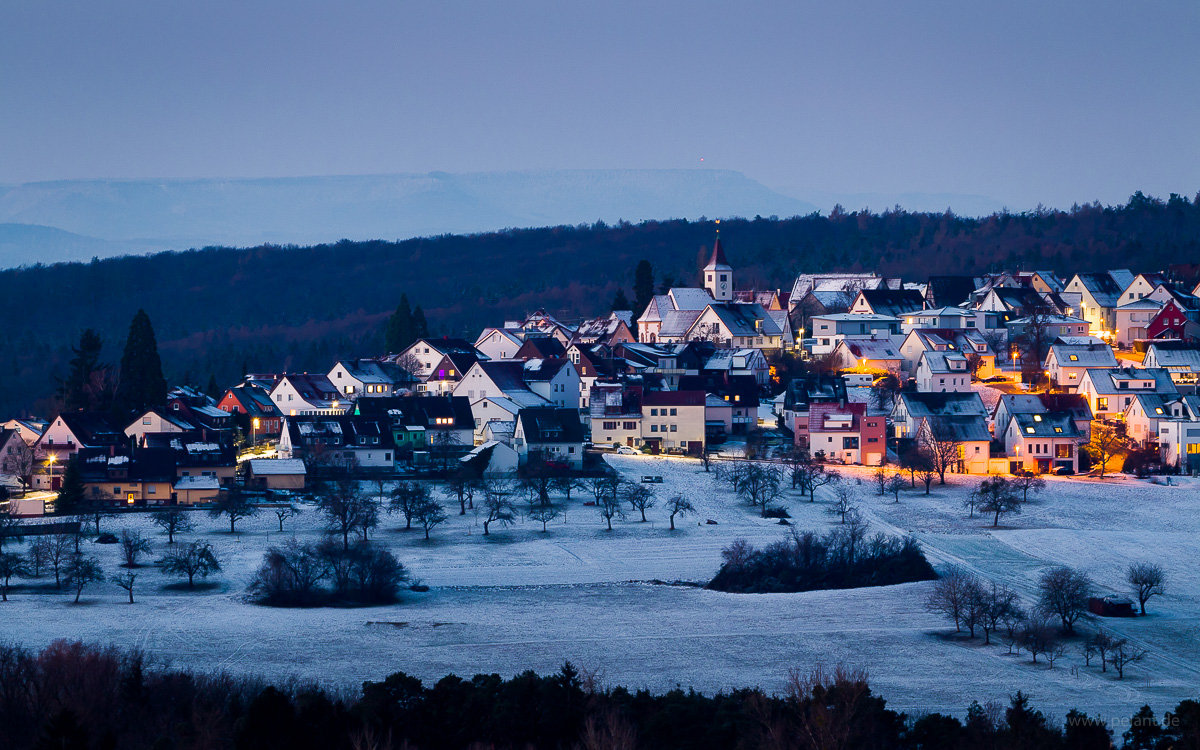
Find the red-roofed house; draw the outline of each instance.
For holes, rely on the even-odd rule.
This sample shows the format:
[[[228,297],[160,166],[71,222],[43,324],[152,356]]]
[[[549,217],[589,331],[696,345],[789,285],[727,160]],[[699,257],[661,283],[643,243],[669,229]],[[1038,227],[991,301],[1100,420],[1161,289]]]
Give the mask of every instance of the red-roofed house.
[[[812,455],[822,451],[827,459],[836,460],[849,464],[881,465],[886,451],[886,438],[885,416],[868,416],[866,403],[813,403],[809,411],[809,441]]]

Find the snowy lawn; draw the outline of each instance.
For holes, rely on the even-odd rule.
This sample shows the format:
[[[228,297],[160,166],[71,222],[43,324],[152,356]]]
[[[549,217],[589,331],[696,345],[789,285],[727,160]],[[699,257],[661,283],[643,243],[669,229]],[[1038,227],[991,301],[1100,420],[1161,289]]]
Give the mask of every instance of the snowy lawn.
[[[426,543],[420,530],[402,531],[402,517],[387,515],[372,540],[391,548],[430,591],[404,594],[401,604],[385,607],[303,610],[269,609],[245,602],[245,588],[268,545],[292,537],[313,541],[321,535],[319,518],[310,506],[281,533],[270,511],[238,524],[241,534],[229,535],[227,522],[196,513],[197,530],[181,538],[211,541],[224,568],[212,587],[188,591],[150,565],[140,569],[133,606],[112,582],[86,589],[80,606],[53,588],[53,576],[23,583],[0,608],[5,636],[38,648],[59,637],[134,646],[175,665],[278,677],[293,675],[347,688],[401,669],[428,680],[450,673],[553,671],[566,659],[602,674],[605,683],[666,690],[678,683],[708,692],[748,685],[781,690],[789,669],[841,662],[868,668],[874,688],[899,709],[962,712],[970,701],[1003,701],[1019,688],[1031,694],[1038,708],[1062,717],[1070,707],[1125,717],[1147,702],[1160,712],[1197,693],[1200,677],[1200,575],[1195,572],[1199,486],[1160,487],[1129,479],[1054,478],[1020,515],[1004,517],[998,530],[987,519],[967,517],[961,503],[977,478],[952,476],[925,497],[922,485],[904,491],[898,504],[874,494],[870,469],[837,467],[859,491],[859,506],[876,530],[917,535],[935,566],[958,563],[1018,588],[1031,602],[1039,573],[1052,564],[1069,564],[1086,570],[1103,590],[1124,593],[1123,568],[1131,559],[1162,563],[1170,576],[1168,596],[1151,599],[1149,618],[1105,621],[1105,625],[1151,650],[1120,682],[1069,652],[1052,671],[1002,647],[952,636],[946,623],[922,609],[929,583],[870,589],[767,595],[735,595],[651,582],[704,582],[717,571],[721,549],[740,536],[760,545],[785,536],[788,528],[758,517],[694,460],[612,455],[608,460],[632,480],[649,473],[664,476],[645,524],[632,512],[607,533],[586,491],[576,493],[546,534],[531,520],[484,535],[472,513],[459,517],[457,502],[445,503],[453,514]],[[798,528],[824,530],[833,526],[828,486],[811,502],[790,493],[786,506]],[[671,533],[661,502],[675,493],[691,498],[699,514],[677,518]],[[163,551],[166,542],[145,514],[105,522],[111,532],[125,526],[141,529]],[[117,546],[87,543],[108,574],[119,572]]]

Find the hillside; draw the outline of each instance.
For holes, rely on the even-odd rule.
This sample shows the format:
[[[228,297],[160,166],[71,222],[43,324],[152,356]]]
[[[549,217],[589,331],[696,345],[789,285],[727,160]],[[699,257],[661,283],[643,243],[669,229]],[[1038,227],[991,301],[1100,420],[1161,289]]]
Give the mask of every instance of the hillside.
[[[792,215],[816,210],[812,205],[775,192],[735,171],[698,170],[566,170],[531,172],[447,173],[213,180],[70,180],[0,187],[0,222],[41,225],[108,241],[113,249],[100,255],[220,245],[313,244],[348,238],[395,239],[487,231],[499,228],[674,217],[695,219],[707,215]],[[13,266],[47,260],[35,247],[23,252],[8,244],[0,247],[0,264]]]
[[[633,266],[643,258],[680,283],[694,283],[696,270],[714,236],[714,223],[673,220],[609,226],[602,223],[384,242],[343,242],[305,247],[216,248],[0,271],[0,309],[7,324],[0,332],[0,414],[31,408],[49,412],[55,376],[62,373],[81,329],[95,326],[106,342],[105,358],[116,362],[133,313],[144,307],[154,323],[169,378],[205,384],[211,372],[222,382],[237,380],[242,370],[327,369],[334,357],[380,353],[382,324],[403,293],[424,308],[435,332],[473,336],[483,327],[540,307],[563,317],[604,313],[618,287],[631,288]],[[1168,264],[1200,262],[1200,201],[1149,199],[1138,194],[1124,207],[1083,206],[1070,211],[995,215],[981,219],[893,211],[880,214],[841,213],[778,219],[728,220],[721,223],[722,237],[741,286],[789,288],[796,272],[864,268],[919,281],[932,274],[974,273],[994,268],[1053,269],[1062,275],[1099,268],[1164,269]]]

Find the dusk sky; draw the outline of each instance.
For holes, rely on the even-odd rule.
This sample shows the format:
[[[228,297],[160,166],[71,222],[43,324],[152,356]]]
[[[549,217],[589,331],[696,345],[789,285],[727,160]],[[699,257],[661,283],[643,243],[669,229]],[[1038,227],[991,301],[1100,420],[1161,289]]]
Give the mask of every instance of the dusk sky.
[[[1088,201],[1123,202],[1133,190],[1194,195],[1200,188],[1200,2],[795,2],[399,2],[73,2],[10,0],[0,5],[0,183],[99,177],[247,177],[565,168],[720,168],[737,170],[781,191],[978,193],[1020,208]]]

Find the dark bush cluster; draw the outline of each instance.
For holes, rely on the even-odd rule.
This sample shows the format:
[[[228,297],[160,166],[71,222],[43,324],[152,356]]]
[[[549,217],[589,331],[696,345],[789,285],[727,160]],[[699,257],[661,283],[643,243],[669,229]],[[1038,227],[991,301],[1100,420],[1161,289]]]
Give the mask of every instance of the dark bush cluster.
[[[936,579],[936,575],[915,539],[893,537],[880,533],[867,537],[864,524],[852,523],[839,526],[823,535],[810,531],[792,530],[788,537],[758,550],[744,540],[738,540],[722,552],[723,565],[707,587],[715,590],[742,593],[776,593],[891,585],[916,581]]]
[[[250,585],[250,592],[260,603],[276,606],[324,606],[334,604],[386,604],[396,601],[401,587],[409,578],[406,569],[390,552],[362,543],[346,547],[335,540],[327,540],[320,545],[304,544],[291,540],[282,545],[269,548],[260,567]]]
[[[1160,718],[1147,706],[1137,711],[1120,739],[1102,721],[1072,710],[1057,724],[1032,707],[1023,693],[1013,695],[1007,708],[970,704],[964,718],[935,713],[912,717],[887,709],[885,701],[871,692],[865,673],[847,670],[792,672],[781,695],[768,695],[756,688],[708,696],[679,688],[662,694],[603,687],[568,663],[558,673],[544,677],[528,671],[506,680],[498,675],[447,676],[429,686],[403,672],[363,686],[361,694],[337,696],[319,687],[293,683],[270,685],[259,680],[166,669],[147,662],[139,653],[58,641],[39,653],[12,646],[0,646],[0,746],[8,750],[67,748],[74,750],[263,750],[276,747],[291,750],[466,750],[473,748],[572,750],[805,750],[823,748],[866,750],[960,750],[967,748],[1042,750],[1107,749],[1124,738],[1124,748],[1197,750],[1200,746],[1200,702],[1186,700]]]

